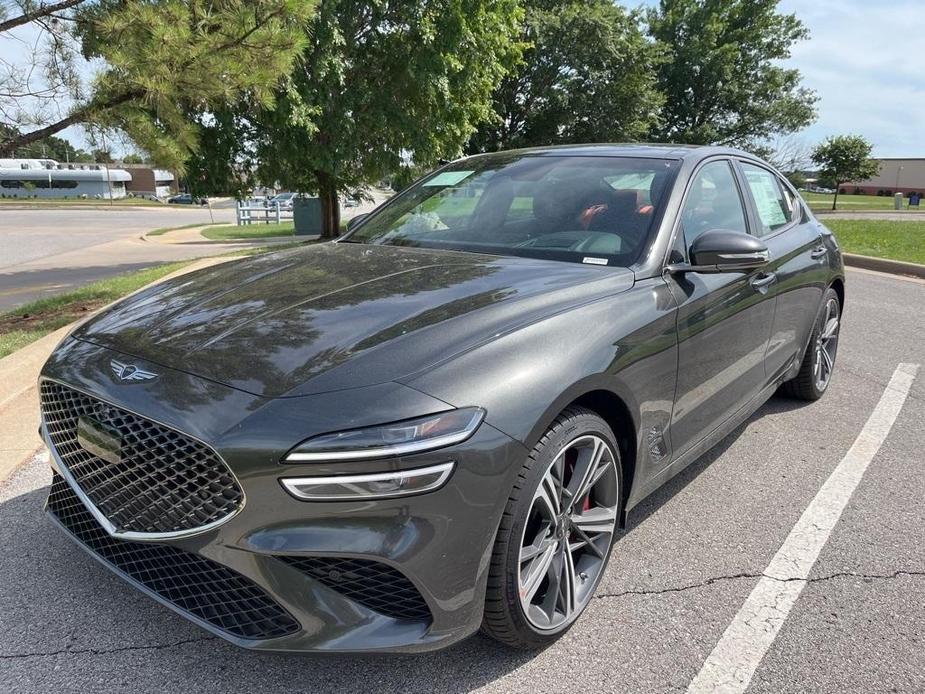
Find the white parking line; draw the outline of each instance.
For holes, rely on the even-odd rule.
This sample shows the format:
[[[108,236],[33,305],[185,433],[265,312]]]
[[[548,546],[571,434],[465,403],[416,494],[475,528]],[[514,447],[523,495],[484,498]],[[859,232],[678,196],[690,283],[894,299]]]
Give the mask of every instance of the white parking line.
[[[871,461],[885,440],[905,401],[919,366],[915,364],[899,364],[879,402],[854,443],[806,509],[764,572],[763,576],[741,607],[687,690],[689,694],[714,693],[731,694],[745,692],[754,673],[775,638],[804,587],[815,562]]]

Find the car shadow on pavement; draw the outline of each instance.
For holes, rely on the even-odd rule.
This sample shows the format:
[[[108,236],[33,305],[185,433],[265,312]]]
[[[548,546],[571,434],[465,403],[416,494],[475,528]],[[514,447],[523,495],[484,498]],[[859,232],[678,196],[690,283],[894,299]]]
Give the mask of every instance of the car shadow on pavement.
[[[443,651],[419,655],[290,655],[257,653],[241,650],[202,630],[141,594],[89,557],[45,519],[42,509],[47,491],[45,471],[39,471],[30,491],[0,503],[0,604],[4,605],[0,627],[0,659],[12,673],[4,678],[17,691],[71,691],[85,686],[94,691],[307,691],[466,692],[499,680],[533,660],[539,653],[512,651],[478,634]],[[766,415],[798,408],[802,403],[774,398],[699,460],[647,499],[630,515],[629,533],[724,453],[752,421]]]
[[[775,395],[745,421],[693,463],[642,501],[628,515],[626,528],[623,534],[629,534],[691,482],[727,451],[748,427],[752,423],[765,416],[800,409],[813,403]]]
[[[216,638],[147,598],[101,566],[54,527],[42,511],[48,487],[42,487],[0,503],[0,577],[0,604],[4,605],[0,628],[0,660],[10,667],[14,691],[70,691],[82,684],[97,692],[111,689],[143,691],[311,691],[466,692],[498,679],[532,659],[537,653],[512,651],[478,634],[443,651],[418,655],[287,655],[247,652]]]

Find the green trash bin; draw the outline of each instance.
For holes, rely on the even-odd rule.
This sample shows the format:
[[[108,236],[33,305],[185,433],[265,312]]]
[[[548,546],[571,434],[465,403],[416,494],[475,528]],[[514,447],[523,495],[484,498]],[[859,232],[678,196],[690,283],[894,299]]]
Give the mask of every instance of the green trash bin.
[[[293,200],[293,210],[294,232],[295,236],[320,235],[322,230],[322,208],[320,199],[315,197],[298,197]]]

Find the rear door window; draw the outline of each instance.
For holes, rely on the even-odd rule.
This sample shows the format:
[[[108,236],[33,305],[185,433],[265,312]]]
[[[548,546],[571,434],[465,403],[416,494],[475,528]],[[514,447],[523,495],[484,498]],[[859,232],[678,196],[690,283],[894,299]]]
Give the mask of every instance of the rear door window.
[[[758,236],[767,235],[789,224],[794,219],[795,204],[793,199],[782,185],[775,174],[764,168],[745,162],[741,162],[742,170],[745,176],[759,219],[759,227],[756,231]]]

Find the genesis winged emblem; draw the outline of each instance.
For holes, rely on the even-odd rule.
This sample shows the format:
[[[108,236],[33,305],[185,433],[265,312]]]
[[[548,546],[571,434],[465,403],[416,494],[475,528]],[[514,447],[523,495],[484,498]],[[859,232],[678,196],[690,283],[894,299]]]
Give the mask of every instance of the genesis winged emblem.
[[[131,364],[126,364],[115,360],[111,360],[111,367],[114,374],[120,381],[147,381],[156,378],[157,374],[143,370]]]

